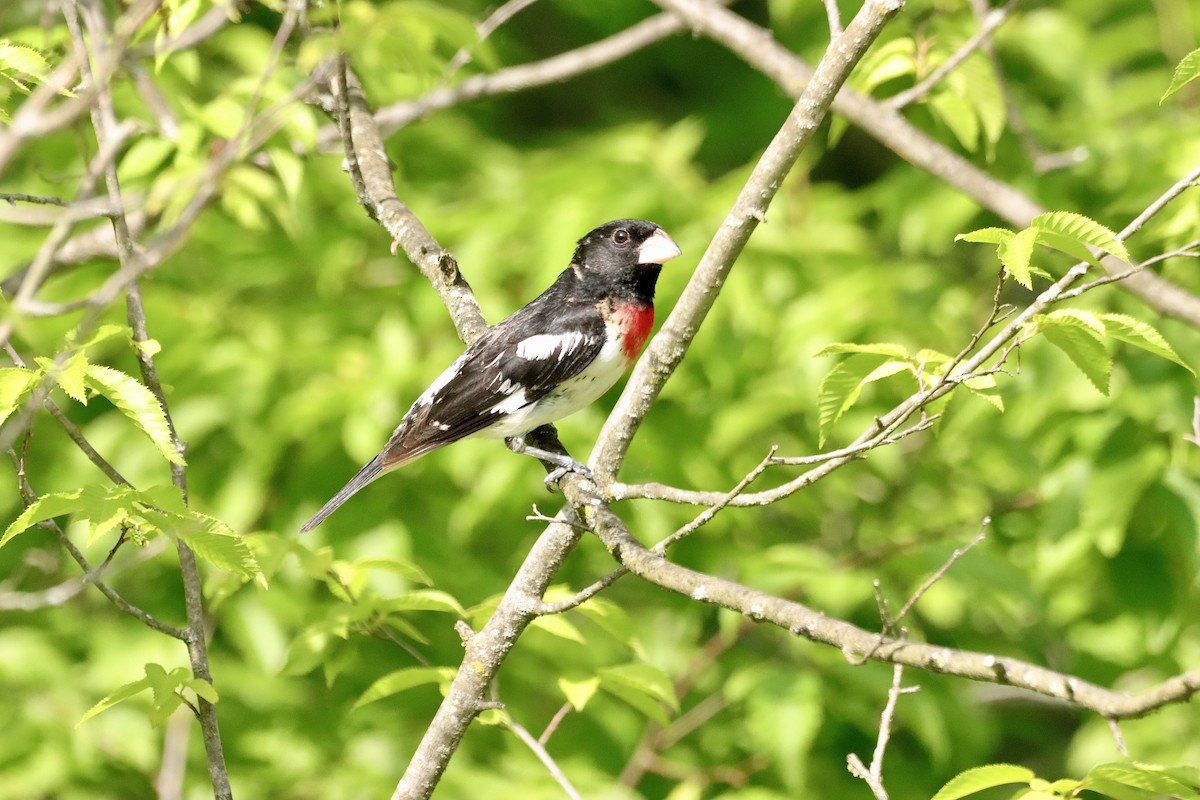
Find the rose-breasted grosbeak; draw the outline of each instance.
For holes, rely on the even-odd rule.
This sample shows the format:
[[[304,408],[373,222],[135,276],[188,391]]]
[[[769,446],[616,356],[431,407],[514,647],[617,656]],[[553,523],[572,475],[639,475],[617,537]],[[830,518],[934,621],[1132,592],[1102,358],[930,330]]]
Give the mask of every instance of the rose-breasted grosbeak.
[[[649,336],[654,320],[653,295],[662,264],[681,254],[677,245],[657,224],[641,220],[616,220],[597,228],[579,241],[570,265],[543,294],[483,334],[437,378],[414,403],[381,452],[303,526],[301,532],[311,531],[349,498],[384,473],[467,436],[507,438],[511,448],[557,464],[563,470],[587,470],[567,457],[525,445],[523,436],[537,427],[573,414],[603,395],[632,364]]]

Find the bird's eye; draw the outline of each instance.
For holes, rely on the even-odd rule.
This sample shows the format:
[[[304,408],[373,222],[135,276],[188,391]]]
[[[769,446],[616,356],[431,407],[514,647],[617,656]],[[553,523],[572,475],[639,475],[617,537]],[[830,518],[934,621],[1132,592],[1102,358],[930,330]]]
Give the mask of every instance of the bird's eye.
[[[613,242],[619,245],[624,245],[630,240],[630,236],[627,230],[623,229],[619,229],[613,233]]]

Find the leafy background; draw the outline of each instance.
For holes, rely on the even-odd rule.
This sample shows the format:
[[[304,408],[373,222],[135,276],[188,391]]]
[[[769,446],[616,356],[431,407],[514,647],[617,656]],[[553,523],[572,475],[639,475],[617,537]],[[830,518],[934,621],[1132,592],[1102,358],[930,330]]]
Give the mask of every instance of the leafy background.
[[[537,464],[487,442],[465,442],[414,464],[363,493],[311,536],[296,537],[297,526],[379,448],[410,402],[462,348],[437,297],[356,203],[337,152],[317,151],[320,111],[294,102],[261,155],[232,168],[181,249],[142,283],[171,412],[186,447],[191,506],[243,534],[269,587],[205,564],[220,726],[236,795],[246,797],[374,798],[388,794],[439,703],[438,671],[404,672],[413,688],[356,706],[376,681],[403,669],[459,665],[458,615],[481,625],[539,530],[530,505],[553,511]],[[800,601],[870,629],[880,625],[872,581],[896,607],[990,516],[989,537],[925,595],[907,622],[910,638],[1022,658],[1131,692],[1199,664],[1200,448],[1182,438],[1191,431],[1195,377],[1172,362],[1118,343],[1107,396],[1061,352],[1040,338],[1021,349],[1018,373],[998,380],[1004,413],[976,397],[955,398],[936,430],[884,449],[776,506],[726,511],[671,554],[677,562]],[[774,445],[796,456],[819,451],[818,390],[836,359],[812,356],[833,342],[891,342],[954,353],[987,317],[998,268],[990,248],[954,241],[957,233],[1002,223],[948,186],[836,121],[786,182],[684,363],[643,425],[620,477],[707,489],[728,489]],[[636,215],[661,222],[686,253],[663,271],[659,307],[667,310],[790,103],[769,81],[708,40],[679,36],[568,83],[440,111],[388,138],[400,194],[459,261],[492,322],[518,308],[563,269],[577,237],[609,218]],[[513,719],[538,734],[567,700],[585,706],[564,716],[548,748],[585,798],[868,796],[844,758],[872,751],[891,674],[887,665],[850,666],[840,653],[625,578],[587,606],[533,627],[504,666],[497,690]],[[919,127],[1049,207],[1073,210],[1117,229],[1200,160],[1195,83],[1158,105],[1176,63],[1197,45],[1200,17],[1186,0],[1074,0],[1025,4],[994,38],[1031,140],[1078,161],[1040,174],[1007,119],[985,61],[975,61],[906,113]],[[62,606],[0,613],[0,799],[150,797],[170,728],[187,728],[186,713],[152,728],[157,699],[147,691],[77,724],[93,705],[122,685],[187,666],[185,650],[86,591]],[[884,772],[893,797],[926,797],[964,768],[992,762],[1018,762],[1044,777],[1077,776],[1118,757],[1106,721],[1016,691],[910,670]],[[280,10],[257,3],[210,39],[163,59],[141,58],[180,126],[166,132],[123,74],[113,86],[119,114],[144,123],[119,162],[124,190],[162,220],[174,219],[212,156],[237,128],[267,58]],[[345,2],[341,9],[354,65],[375,105],[420,96],[437,84],[458,47],[471,45],[484,3]],[[465,75],[546,56],[610,35],[650,13],[650,5],[608,0],[586,4],[539,2],[478,47]],[[882,97],[902,89],[976,30],[964,3],[912,0],[851,82]],[[561,789],[504,724],[474,725],[438,791],[444,797],[560,797]],[[162,452],[102,396],[80,405],[57,389],[52,396],[103,454],[141,489],[170,482]],[[26,144],[3,177],[4,191],[68,196],[95,147],[86,120]],[[179,570],[163,536],[119,555],[107,582],[160,620],[184,619]],[[1133,758],[1168,765],[1200,764],[1200,722],[1193,701],[1120,726]],[[38,493],[67,492],[104,481],[50,416],[35,416],[24,468]],[[32,528],[0,549],[0,592],[36,592],[79,574],[50,535]],[[736,6],[807,60],[819,58],[829,35],[820,3],[781,0]],[[1070,303],[1074,309],[1125,314],[1153,324],[1193,367],[1200,332],[1109,286]],[[0,12],[0,37],[35,48],[55,64],[68,44],[62,22],[21,1]],[[1140,260],[1198,238],[1200,202],[1193,190],[1129,243]],[[827,433],[835,448],[912,390],[903,376],[875,384]],[[18,352],[53,357],[83,314],[12,318]],[[642,541],[653,542],[690,519],[696,510],[641,499],[617,508]],[[99,257],[55,276],[39,298],[65,302],[91,293],[117,265]],[[328,45],[316,36],[290,47],[262,96],[282,99]],[[14,275],[45,241],[45,228],[3,224],[0,275]],[[586,538],[559,576],[564,587],[580,588],[613,566],[602,546]],[[583,456],[614,398],[559,425],[566,447]],[[118,335],[88,349],[89,362],[138,374],[130,346]],[[95,564],[115,541],[76,518],[68,529]],[[208,796],[202,746],[192,733],[185,795]],[[1174,259],[1161,274],[1200,293],[1194,260]],[[0,493],[4,525],[23,510],[16,490]],[[207,4],[171,4],[184,28]],[[1070,261],[1047,253],[1034,262],[1057,276]],[[1004,299],[1021,304],[1033,295],[1010,281]],[[23,94],[6,87],[5,113],[19,109]],[[101,321],[125,324],[120,302]]]

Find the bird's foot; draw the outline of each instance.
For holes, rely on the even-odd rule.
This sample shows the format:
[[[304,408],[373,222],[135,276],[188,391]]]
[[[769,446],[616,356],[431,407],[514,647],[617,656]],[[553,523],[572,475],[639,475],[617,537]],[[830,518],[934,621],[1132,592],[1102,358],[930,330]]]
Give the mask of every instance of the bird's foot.
[[[550,471],[544,480],[545,485],[549,491],[556,491],[558,487],[558,482],[567,472],[572,472],[582,475],[590,480],[594,480],[591,470],[584,464],[566,455],[545,450],[525,443],[524,436],[516,436],[506,439],[507,446],[515,453],[528,455],[556,465],[554,469]]]

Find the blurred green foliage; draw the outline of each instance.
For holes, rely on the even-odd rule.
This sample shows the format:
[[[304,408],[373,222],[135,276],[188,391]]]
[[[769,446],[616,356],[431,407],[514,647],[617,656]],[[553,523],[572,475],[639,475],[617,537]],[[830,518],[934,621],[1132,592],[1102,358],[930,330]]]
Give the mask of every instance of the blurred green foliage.
[[[265,149],[223,175],[220,201],[202,215],[181,249],[142,282],[151,337],[186,454],[191,507],[242,532],[270,587],[205,564],[218,716],[236,797],[352,798],[387,796],[439,703],[438,685],[462,658],[455,618],[482,624],[541,527],[526,515],[558,506],[542,489],[540,466],[487,442],[462,442],[378,482],[303,540],[295,528],[379,448],[412,400],[462,348],[437,297],[356,203],[338,154],[315,152],[321,112],[288,100]],[[996,383],[1005,411],[972,396],[954,397],[936,429],[875,453],[785,501],[765,508],[727,510],[671,553],[678,562],[788,597],[873,630],[880,625],[872,581],[895,608],[990,516],[989,536],[924,597],[906,622],[910,638],[1026,659],[1131,693],[1200,664],[1200,447],[1188,442],[1196,384],[1188,370],[1146,351],[1119,344],[1105,397],[1063,353],[1039,338],[1020,349],[1019,370]],[[834,362],[812,356],[834,342],[891,342],[955,354],[988,315],[998,266],[986,248],[954,241],[957,233],[1003,223],[858,132],[835,127],[786,182],[686,358],[639,432],[620,478],[719,491],[733,486],[775,444],[785,456],[818,452],[818,389]],[[438,112],[388,139],[400,195],[458,260],[493,323],[533,297],[565,266],[576,238],[604,220],[633,215],[662,223],[686,253],[663,271],[658,302],[664,316],[790,102],[777,88],[710,41],[680,35],[571,82]],[[872,751],[892,672],[626,577],[588,605],[533,626],[505,663],[496,690],[509,718],[538,734],[566,702],[572,703],[547,748],[585,798],[867,797],[844,758]],[[1117,229],[1200,160],[1195,83],[1158,102],[1200,34],[1200,16],[1186,0],[1070,0],[1024,7],[995,35],[1006,83],[1033,143],[1078,157],[1068,168],[1039,174],[1007,117],[983,57],[906,113],[916,125],[1050,208],[1074,211]],[[61,606],[0,616],[0,800],[152,797],[166,729],[147,722],[160,703],[144,692],[77,725],[102,697],[188,664],[185,650],[85,591]],[[119,161],[124,191],[165,227],[179,218],[210,162],[242,124],[249,102],[280,103],[333,41],[293,41],[269,81],[259,85],[280,14],[266,3],[188,51],[140,58],[178,125],[167,131],[124,72],[113,83],[118,115],[143,123]],[[962,769],[994,762],[1018,762],[1044,777],[1079,776],[1118,757],[1104,720],[1026,694],[910,670],[883,774],[893,797],[927,797]],[[430,91],[487,10],[480,1],[359,3],[341,4],[354,65],[377,107]],[[589,3],[542,2],[502,27],[453,79],[564,51],[622,30],[651,6],[605,0]],[[437,796],[551,798],[562,792],[497,711],[471,729]],[[881,98],[912,85],[976,30],[966,3],[913,0],[874,51],[901,60],[856,84]],[[99,450],[140,490],[170,481],[162,451],[101,396],[82,406],[57,389],[52,396]],[[69,197],[95,146],[86,121],[26,143],[4,177],[4,191]],[[120,553],[106,580],[136,605],[169,622],[184,619],[174,552],[154,538]],[[105,482],[51,417],[35,415],[24,470],[37,493],[68,492]],[[1200,764],[1200,722],[1194,700],[1121,725],[1132,757],[1166,765]],[[0,549],[0,593],[39,591],[79,575],[51,536],[32,529]],[[828,35],[820,2],[775,0],[736,7],[805,58],[818,58]],[[1069,305],[1151,323],[1193,368],[1200,331],[1107,286]],[[67,47],[62,22],[22,2],[0,13],[0,39],[35,48],[53,67]],[[1128,243],[1140,260],[1200,238],[1200,202],[1194,189]],[[828,431],[828,447],[840,447],[911,390],[911,380],[873,382]],[[15,319],[14,347],[27,358],[56,355],[85,311]],[[639,499],[616,509],[648,544],[690,520],[698,510]],[[55,275],[39,298],[64,303],[92,293],[117,266],[101,257]],[[615,566],[598,542],[587,537],[560,573],[563,597]],[[45,228],[4,224],[0,279],[16,275],[46,240]],[[569,451],[585,456],[613,398],[559,425]],[[117,337],[89,350],[90,361],[137,375],[133,352]],[[186,797],[209,795],[202,746],[190,735]],[[67,529],[97,564],[114,542],[78,519]],[[1160,273],[1200,294],[1194,261],[1174,259]],[[23,511],[16,491],[1,491],[0,518],[5,527]],[[25,96],[7,87],[0,98],[10,118]],[[1069,260],[1047,254],[1039,266],[1058,276]],[[1024,304],[1033,294],[1013,283],[1004,300]],[[125,324],[119,302],[100,321]],[[172,3],[198,17],[208,4]],[[773,469],[763,485],[795,473]]]

